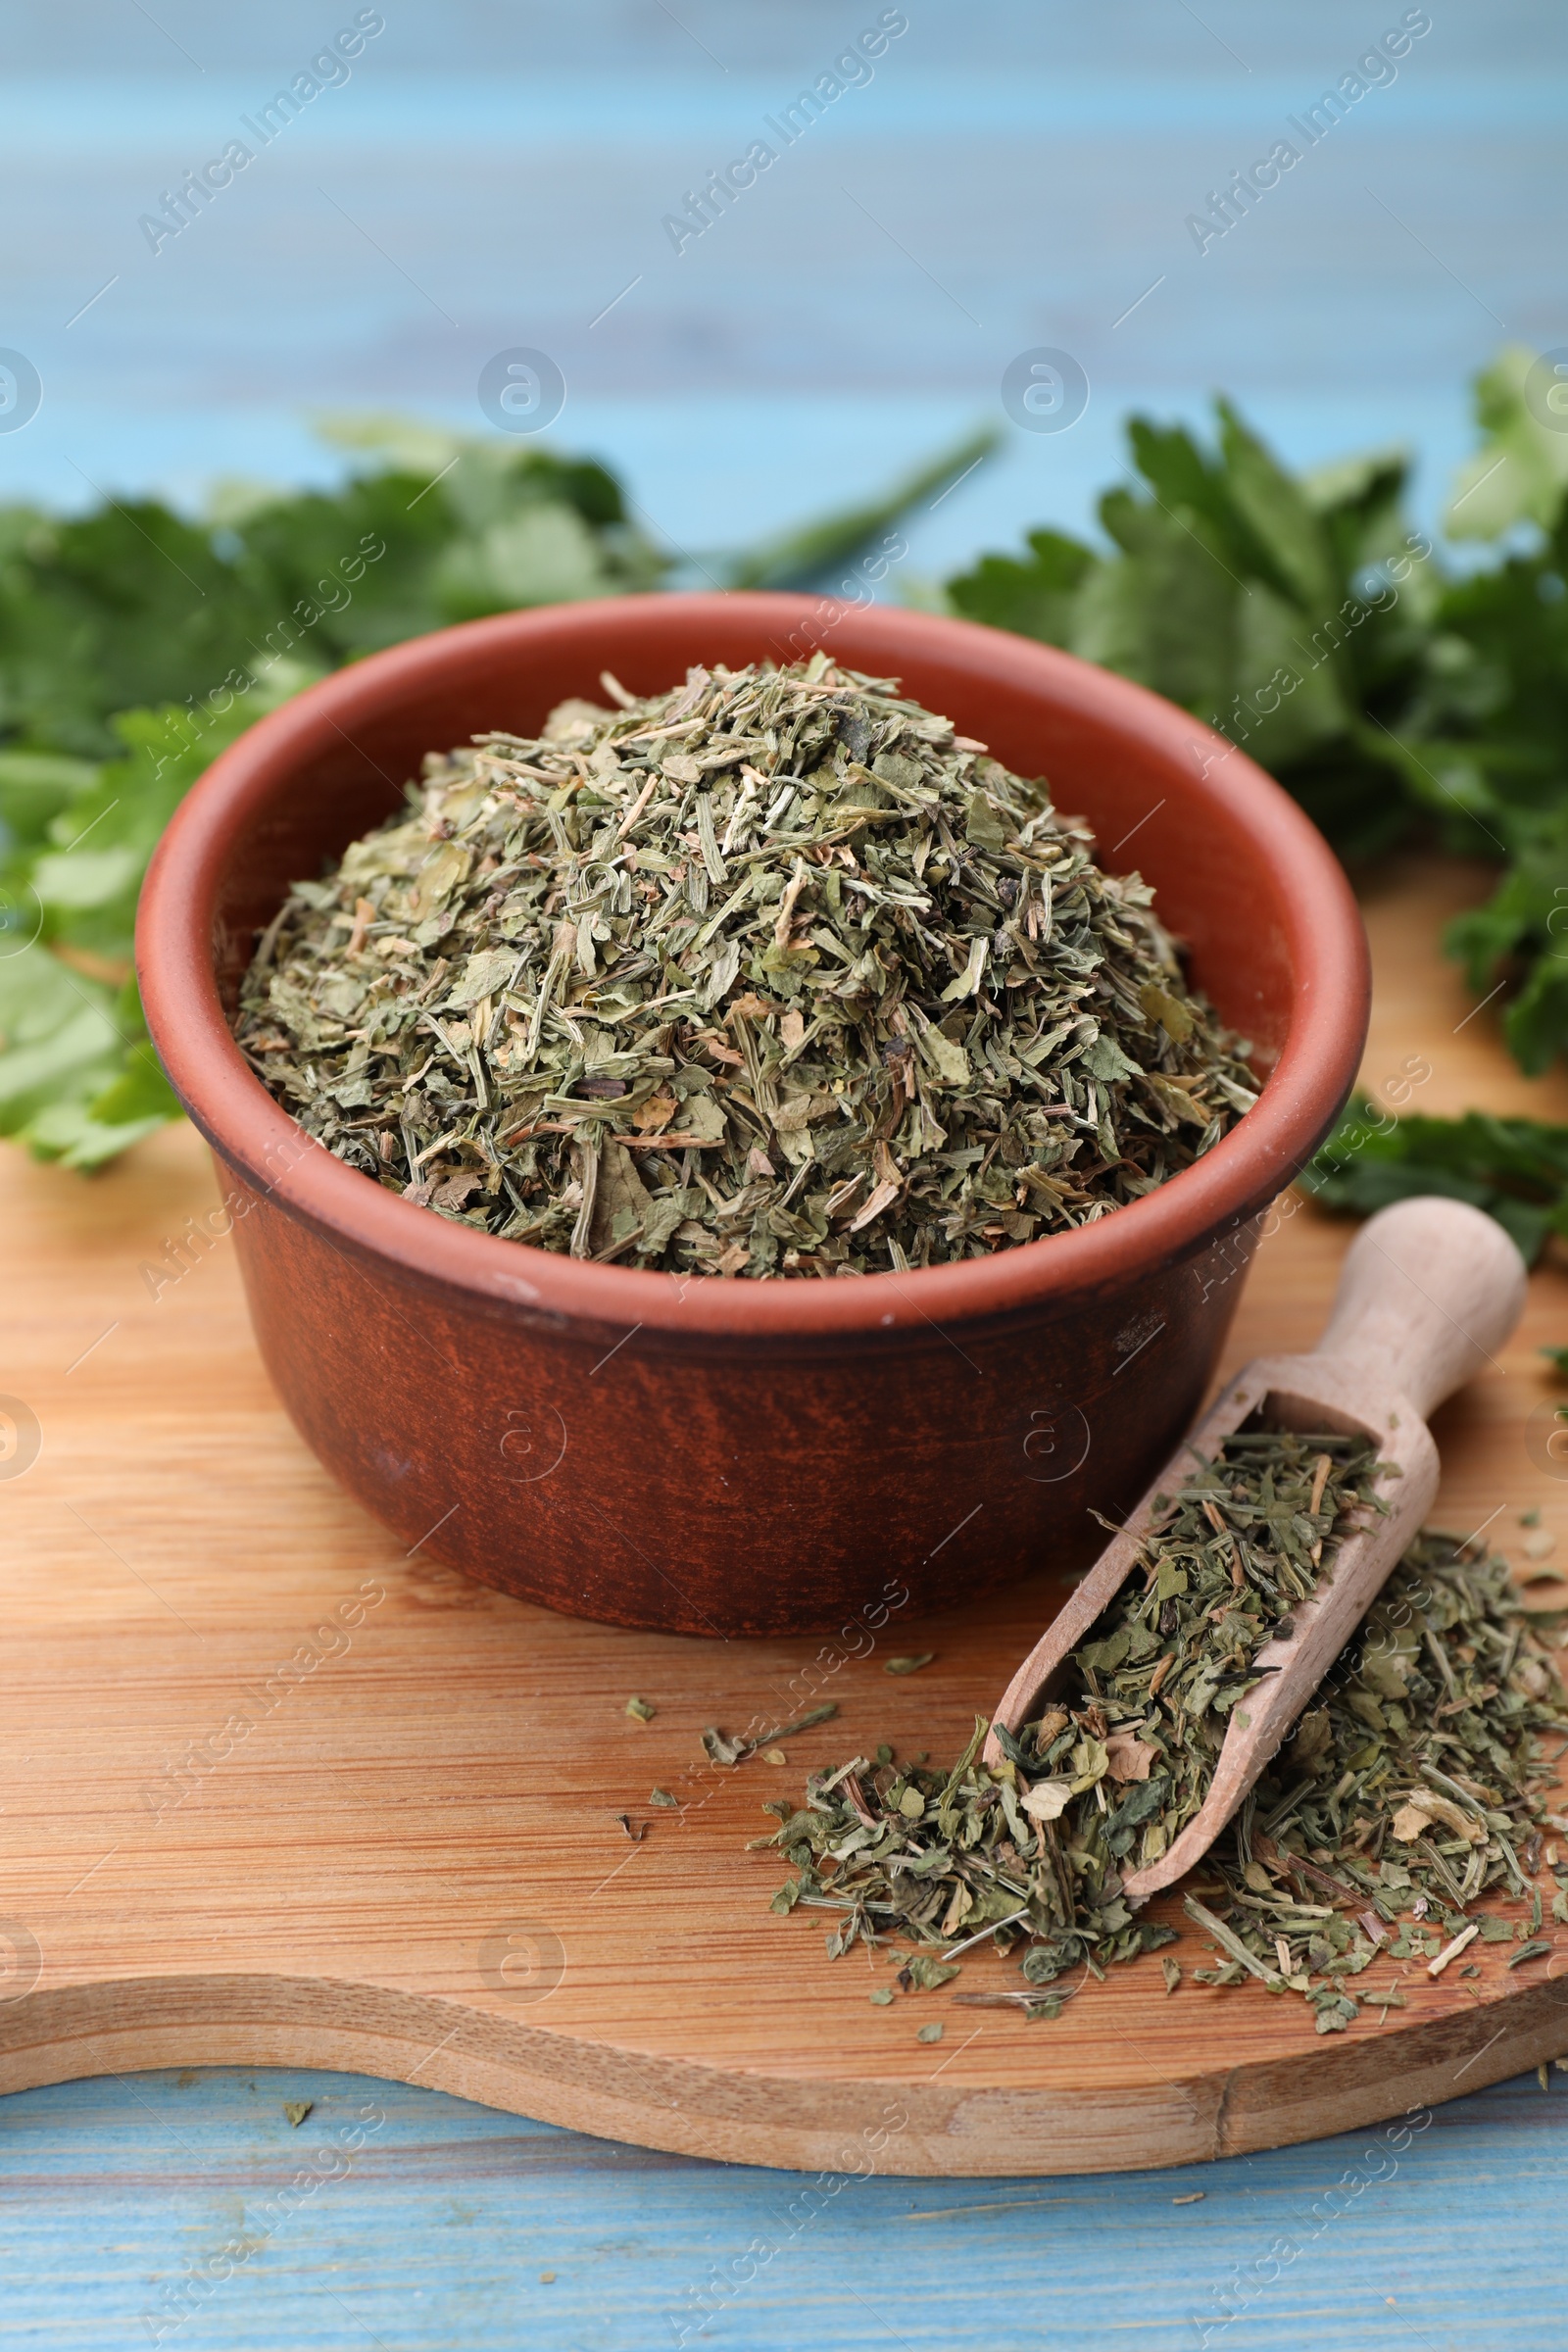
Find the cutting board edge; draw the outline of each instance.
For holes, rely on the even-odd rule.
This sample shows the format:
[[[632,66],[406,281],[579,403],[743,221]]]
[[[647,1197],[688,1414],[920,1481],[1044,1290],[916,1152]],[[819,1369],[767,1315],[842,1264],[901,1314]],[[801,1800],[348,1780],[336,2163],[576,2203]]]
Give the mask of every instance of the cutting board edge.
[[[718,2069],[557,2034],[439,1996],[360,1981],[247,1973],[112,1978],[38,1991],[0,2021],[0,2094],[94,2077],[196,2066],[319,2068],[428,2087],[556,2126],[690,2157],[804,2173],[918,2178],[1038,2178],[1166,2169],[1298,2143],[1416,2116],[1568,2051],[1568,1979],[1544,1980],[1470,2010],[1387,2027],[1376,2035],[1196,2075],[1118,2086],[1087,2082],[1035,2087],[938,2085],[939,2049],[930,2079],[818,2079]]]

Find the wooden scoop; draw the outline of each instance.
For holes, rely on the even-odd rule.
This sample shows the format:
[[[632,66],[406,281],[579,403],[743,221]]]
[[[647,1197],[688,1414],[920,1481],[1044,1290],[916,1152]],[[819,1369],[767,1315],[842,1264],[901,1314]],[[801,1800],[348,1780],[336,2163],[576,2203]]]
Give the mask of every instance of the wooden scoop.
[[[1364,1225],[1347,1256],[1329,1324],[1311,1355],[1258,1358],[1237,1377],[1153,1484],[1013,1677],[994,1719],[1011,1733],[1038,1716],[1054,1683],[1136,1566],[1159,1496],[1168,1498],[1195,1474],[1194,1454],[1211,1461],[1223,1439],[1261,1405],[1279,1427],[1366,1435],[1398,1473],[1378,1486],[1390,1513],[1345,1539],[1334,1555],[1331,1576],[1290,1613],[1292,1633],[1261,1647],[1250,1670],[1264,1678],[1233,1713],[1207,1798],[1164,1855],[1123,1882],[1128,1902],[1143,1903],[1197,1864],[1261,1774],[1421,1525],[1436,1494],[1440,1462],[1425,1420],[1441,1401],[1488,1363],[1512,1333],[1523,1305],[1527,1276],[1519,1251],[1495,1222],[1476,1208],[1431,1196],[1386,1208]],[[1002,1761],[994,1731],[983,1753],[988,1764]]]

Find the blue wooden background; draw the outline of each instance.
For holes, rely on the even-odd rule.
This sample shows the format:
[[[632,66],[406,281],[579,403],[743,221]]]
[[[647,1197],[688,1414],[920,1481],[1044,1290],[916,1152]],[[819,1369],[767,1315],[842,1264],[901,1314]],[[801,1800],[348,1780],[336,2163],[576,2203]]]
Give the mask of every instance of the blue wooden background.
[[[26,352],[45,383],[40,415],[0,441],[0,494],[85,504],[98,489],[158,488],[194,504],[213,475],[329,479],[336,462],[310,437],[313,411],[395,409],[479,429],[477,370],[502,347],[545,348],[568,384],[557,442],[608,456],[656,528],[687,550],[729,544],[866,487],[980,418],[998,419],[1002,369],[1024,347],[1065,347],[1089,375],[1089,411],[1067,433],[1019,434],[915,529],[907,575],[928,577],[1042,519],[1081,526],[1118,463],[1120,418],[1131,406],[1193,416],[1223,386],[1297,464],[1397,438],[1418,450],[1428,517],[1468,439],[1467,378],[1504,339],[1568,343],[1560,262],[1568,20],[1527,0],[1432,0],[1430,31],[1235,231],[1200,255],[1184,221],[1405,14],[1400,0],[1319,0],[1311,10],[1189,0],[906,0],[907,32],[713,229],[676,256],[660,221],[882,13],[876,0],[384,0],[385,30],[195,222],[154,256],[136,223],[359,13],[351,0],[286,0],[223,11],[195,0],[6,0],[0,121],[1,344]],[[1554,2274],[1568,2075],[1494,2089],[1417,2119],[1404,2146],[1378,2132],[1180,2174],[1041,2182],[839,2182],[803,2224],[794,2178],[621,2149],[409,2089],[339,2077],[214,2072],[95,2081],[0,2101],[0,2345],[384,2348],[384,2352],[618,2352],[689,2342],[759,2352],[1202,2346],[1546,2352],[1568,2339]],[[315,2181],[286,2216],[274,2201],[298,2173]],[[317,2102],[296,2132],[283,2101]]]
[[[0,436],[0,486],[78,502],[104,487],[154,484],[192,496],[217,471],[292,480],[330,469],[306,421],[319,408],[411,409],[483,430],[474,386],[485,359],[516,344],[549,351],[569,387],[557,438],[608,454],[663,531],[701,550],[855,492],[982,416],[1001,422],[1000,375],[1022,348],[1065,347],[1090,377],[1088,414],[1062,434],[1020,434],[919,529],[910,567],[932,574],[1031,520],[1082,521],[1115,467],[1129,406],[1198,415],[1214,387],[1231,391],[1297,463],[1396,438],[1422,452],[1429,514],[1468,438],[1468,378],[1506,336],[1547,346],[1568,340],[1557,233],[1568,165],[1560,133],[1568,21],[1534,0],[1433,0],[1430,30],[1232,233],[1200,255],[1184,223],[1406,13],[1404,0],[1318,0],[1310,10],[1238,0],[907,0],[908,29],[708,234],[674,254],[660,222],[883,13],[880,0],[385,0],[385,31],[181,233],[153,255],[136,223],[358,14],[356,0],[271,0],[266,9],[218,9],[200,0],[5,0],[0,185],[6,344],[26,351],[44,377],[44,408],[25,431]]]
[[[956,2181],[809,2177],[711,2164],[600,2141],[406,2087],[341,2075],[192,2070],[73,2084],[0,2103],[0,2342],[139,2352],[159,2342],[182,2352],[662,2352],[680,2345],[770,2352],[1093,2352],[1123,2346],[1189,2352],[1558,2352],[1567,2335],[1557,2259],[1568,2138],[1568,2073],[1544,2096],[1533,2077],[1384,2128],[1252,2159],[1102,2179]],[[283,2102],[309,2099],[315,2110],[295,2130]]]

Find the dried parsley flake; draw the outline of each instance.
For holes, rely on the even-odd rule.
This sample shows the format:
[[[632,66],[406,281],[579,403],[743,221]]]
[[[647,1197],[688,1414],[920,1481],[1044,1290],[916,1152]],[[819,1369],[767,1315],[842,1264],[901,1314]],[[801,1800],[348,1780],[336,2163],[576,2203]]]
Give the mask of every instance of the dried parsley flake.
[[[1478,1919],[1482,1941],[1523,1939],[1509,1966],[1545,1955],[1540,1873],[1544,1848],[1559,1886],[1568,1875],[1544,1832],[1568,1826],[1551,1805],[1562,1748],[1543,1737],[1568,1732],[1568,1707],[1539,1624],[1521,1610],[1504,1562],[1449,1536],[1427,1530],[1412,1544],[1325,1681],[1321,1694],[1192,1880],[1183,1906],[1218,1965],[1192,1969],[1195,1982],[1225,1986],[1255,1980],[1304,1997],[1320,2034],[1346,2030],[1363,2006],[1405,2006],[1396,1984],[1353,1995],[1348,1984],[1379,1958],[1434,1960],[1471,1923],[1470,1908],[1487,1895],[1530,1901],[1525,1920]],[[1081,1962],[1090,1976],[1177,1940],[1175,1928],[1133,1915],[1121,1896],[1118,1863],[1150,1855],[1150,1831],[1189,1818],[1211,1771],[1224,1712],[1210,1645],[1197,1643],[1196,1668],[1210,1693],[1201,1709],[1146,1710],[1134,1727],[1111,1688],[1131,1656],[1089,1667],[1101,1696],[1049,1712],[994,1773],[978,1762],[985,1719],[951,1773],[861,1758],[813,1777],[771,1839],[796,1869],[772,1906],[836,1911],[829,1955],[894,1938],[917,1945],[899,1975],[907,1989],[961,1966],[926,1956],[976,1942],[1018,1953],[1026,1980],[1044,1985]],[[1370,1453],[1341,1439],[1338,1464],[1293,1535],[1310,1550],[1328,1514],[1343,1537],[1370,1475]],[[1209,1572],[1187,1554],[1187,1590],[1171,1592],[1152,1619],[1127,1610],[1118,1631],[1140,1624],[1193,1634]],[[1250,1581],[1263,1556],[1283,1589],[1291,1559],[1279,1510],[1267,1534],[1255,1519],[1240,1540]],[[1152,1680],[1180,1642],[1132,1662]],[[1235,1605],[1247,1617],[1256,1611],[1251,1581]],[[1551,1916],[1568,1921],[1568,1892],[1556,1892]],[[1292,1502],[1289,1480],[1275,1479],[1275,1504]],[[1161,1961],[1167,1991],[1182,1982],[1179,1968]],[[1256,1649],[1257,1638],[1238,1625],[1238,1650]],[[1166,1671],[1179,1688],[1194,1660]],[[1022,1996],[959,1995],[991,2004]],[[1245,1654],[1227,1668],[1244,1684]]]
[[[427,761],[406,812],[352,846],[327,879],[299,882],[261,943],[242,991],[237,1039],[276,1098],[339,1158],[417,1203],[488,1233],[600,1261],[755,1277],[853,1274],[960,1260],[1089,1222],[1152,1190],[1203,1153],[1256,1099],[1246,1049],[1190,991],[1144,881],[1100,870],[1087,828],[887,681],[833,667],[820,653],[792,668],[693,669],[679,688],[640,701],[605,677],[614,708],[564,703],[536,739],[494,733]]]

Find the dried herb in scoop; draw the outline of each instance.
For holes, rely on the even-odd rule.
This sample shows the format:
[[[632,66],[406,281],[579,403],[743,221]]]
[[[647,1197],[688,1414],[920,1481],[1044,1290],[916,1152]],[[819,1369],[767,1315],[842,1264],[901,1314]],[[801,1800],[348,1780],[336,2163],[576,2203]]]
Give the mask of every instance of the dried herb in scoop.
[[[1296,1731],[1202,1867],[1221,1884],[1203,1890],[1201,1928],[1216,1920],[1227,1928],[1209,1983],[1237,1983],[1247,1974],[1275,1972],[1315,2006],[1319,2032],[1344,2030],[1359,2006],[1346,1984],[1385,1949],[1395,1960],[1435,1962],[1473,1927],[1484,1941],[1511,1940],[1519,1960],[1544,1955],[1542,1895],[1535,1883],[1544,1853],[1556,1872],[1550,1918],[1568,1925],[1567,1870],[1545,1837],[1568,1826],[1552,1807],[1568,1716],[1561,1681],[1543,1639],[1548,1628],[1521,1608],[1505,1562],[1446,1534],[1426,1530],[1405,1554]],[[1525,1916],[1506,1923],[1478,1908],[1487,1898],[1530,1903]],[[1360,1996],[1373,2005],[1386,1998],[1381,1988]]]
[[[1195,1457],[1195,1475],[1155,1513],[1140,1580],[1136,1570],[1070,1662],[1077,1684],[1017,1739],[1001,1735],[1006,1761],[993,1773],[977,1763],[985,1719],[954,1773],[877,1771],[868,1785],[858,1764],[820,1788],[829,1805],[808,1801],[774,1840],[808,1856],[799,1889],[845,1910],[837,1948],[892,1931],[947,1945],[995,1925],[1001,1949],[1027,1938],[1026,1976],[1043,1984],[1081,1959],[1096,1967],[1170,1940],[1170,1931],[1136,1922],[1122,1897],[1122,1873],[1156,1860],[1204,1800],[1233,1708],[1246,1701],[1253,1656],[1331,1569],[1334,1546],[1374,1492],[1376,1452],[1364,1440],[1247,1428],[1226,1438],[1211,1464]]]
[[[1496,1931],[1517,1939],[1520,1964],[1537,1955],[1543,1825],[1568,1829],[1547,1807],[1554,1779],[1541,1734],[1568,1730],[1562,1688],[1499,1560],[1430,1531],[1414,1543],[1326,1681],[1324,1691],[1190,1883],[1184,1913],[1208,1940],[1216,1966],[1192,1972],[1213,1985],[1259,1980],[1309,2001],[1320,2033],[1344,2030],[1359,2007],[1347,1984],[1386,1948],[1395,1959],[1440,1959],[1483,1895],[1533,1898],[1529,1916]],[[964,1948],[988,1941],[1021,1956],[1032,1994],[959,1996],[1054,2016],[1066,1992],[1055,1981],[1081,1961],[1091,1975],[1177,1940],[1174,1928],[1131,1913],[1121,1894],[1120,1866],[1154,1858],[1202,1799],[1230,1708],[1246,1701],[1246,1662],[1263,1637],[1240,1625],[1229,1656],[1216,1656],[1213,1625],[1261,1615],[1250,1581],[1229,1608],[1188,1508],[1189,1489],[1159,1546],[1156,1574],[1082,1670],[1099,1693],[1050,1711],[995,1773],[978,1762],[985,1719],[952,1772],[898,1766],[889,1748],[814,1777],[771,1839],[796,1867],[772,1907],[836,1911],[829,1953],[893,1939],[913,1945],[899,1981],[924,1987],[957,1975]],[[1245,1465],[1227,1448],[1228,1518],[1249,1574],[1284,1589],[1348,1530],[1371,1484],[1371,1451],[1341,1438],[1288,1442],[1329,1462],[1314,1508],[1299,1509],[1301,1460]],[[1164,1626],[1158,1644],[1134,1661],[1135,1633]],[[1169,1567],[1189,1582],[1158,1598],[1159,1576]],[[1161,1687],[1137,1704],[1128,1676]],[[1552,1918],[1568,1923],[1568,1889],[1554,1893]],[[1187,1694],[1173,1710],[1158,1704],[1168,1685]],[[1166,1986],[1176,1989],[1182,1970],[1166,1958]],[[1403,2001],[1396,1986],[1365,1997]]]
[[[605,676],[613,707],[563,704],[537,739],[495,734],[430,759],[407,812],[350,848],[330,878],[299,882],[261,944],[243,990],[236,1034],[256,1069],[306,1129],[352,1166],[453,1220],[578,1257],[746,1276],[854,1274],[961,1259],[1090,1221],[1152,1189],[1207,1150],[1256,1097],[1244,1047],[1187,986],[1141,879],[1102,872],[1085,827],[888,682],[833,667],[821,654],[793,668],[694,669],[676,690],[639,701]]]
[[[1292,1610],[1331,1577],[1338,1544],[1383,1505],[1375,1490],[1380,1464],[1370,1443],[1339,1434],[1304,1435],[1258,1426],[1255,1420],[1223,1440],[1211,1463],[1194,1455],[1194,1475],[1155,1510],[1142,1561],[1070,1662],[1081,1684],[1017,1740],[999,1734],[1004,1751],[1031,1782],[1030,1810],[1047,1822],[1054,1802],[1090,1866],[1079,1873],[1081,1888],[1158,1860],[1206,1798],[1234,1710],[1245,1720],[1255,1653],[1288,1630]]]

